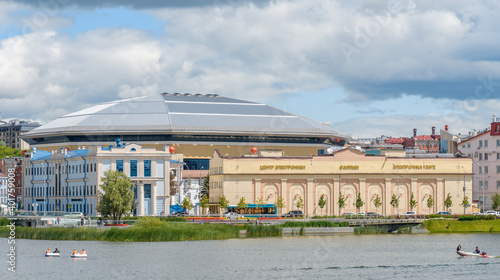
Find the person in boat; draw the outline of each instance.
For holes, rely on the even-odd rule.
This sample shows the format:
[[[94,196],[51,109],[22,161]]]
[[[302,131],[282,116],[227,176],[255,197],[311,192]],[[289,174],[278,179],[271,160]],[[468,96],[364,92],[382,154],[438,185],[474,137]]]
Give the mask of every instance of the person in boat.
[[[79,253],[75,250],[77,249],[74,249],[73,254],[73,255],[77,255]]]
[[[481,253],[477,245],[475,250],[474,253],[479,254]]]
[[[457,247],[457,252],[461,250],[462,250],[461,245],[460,243]]]
[[[46,252],[46,253],[50,254],[48,253],[51,253],[50,248],[48,248]]]
[[[52,253],[59,253],[61,252],[57,249],[59,248],[55,248],[55,251]]]
[[[86,252],[83,248],[81,253],[82,255],[86,254]]]

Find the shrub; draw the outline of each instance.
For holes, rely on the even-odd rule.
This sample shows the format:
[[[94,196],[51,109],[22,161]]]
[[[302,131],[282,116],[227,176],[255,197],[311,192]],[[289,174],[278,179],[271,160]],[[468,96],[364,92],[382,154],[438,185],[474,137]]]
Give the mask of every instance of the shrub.
[[[6,226],[10,224],[10,220],[7,218],[0,218],[0,226]]]
[[[280,226],[285,227],[347,227],[349,226],[349,222],[343,221],[345,222],[340,222],[320,221],[298,222],[296,221],[287,221]]]
[[[255,226],[250,224],[247,228],[247,236],[281,236],[282,234],[282,228],[277,225],[273,225],[267,226],[259,225]]]

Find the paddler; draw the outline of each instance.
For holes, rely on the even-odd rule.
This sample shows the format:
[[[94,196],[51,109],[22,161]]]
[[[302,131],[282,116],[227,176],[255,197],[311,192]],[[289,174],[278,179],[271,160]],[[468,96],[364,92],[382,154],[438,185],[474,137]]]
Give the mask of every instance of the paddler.
[[[73,254],[73,255],[77,255],[78,254],[76,249],[74,249]]]
[[[83,248],[81,253],[82,255],[86,254],[86,252]]]
[[[48,254],[52,253],[50,252],[50,248],[48,248],[46,252]]]
[[[461,244],[459,244],[457,248],[457,252],[461,250],[462,248],[461,249]]]
[[[59,253],[61,252],[57,249],[59,248],[55,248],[55,251],[52,253]]]

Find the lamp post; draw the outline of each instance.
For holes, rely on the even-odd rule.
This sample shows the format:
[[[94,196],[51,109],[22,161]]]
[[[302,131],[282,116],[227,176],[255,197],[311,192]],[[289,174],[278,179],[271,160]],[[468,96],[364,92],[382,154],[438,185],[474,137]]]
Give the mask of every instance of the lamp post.
[[[484,213],[484,205],[485,201],[483,200],[485,200],[484,193],[484,169],[483,172],[483,178],[482,187],[481,187],[482,189],[482,204],[481,202],[482,213]],[[479,171],[481,167],[480,167],[479,163],[476,163],[476,164],[478,167],[478,173],[481,174]],[[478,178],[478,185],[481,186],[480,182]]]
[[[399,202],[400,204],[399,199],[399,169],[397,165],[393,164],[393,165],[397,170],[397,199],[398,203],[397,204],[397,217],[399,220]]]
[[[200,203],[201,201],[201,194],[203,187],[204,184],[202,183],[201,179],[201,175],[203,168],[203,167],[202,165],[200,169],[199,186],[198,196],[199,204],[198,202],[199,208],[200,217],[202,215],[202,211]]]
[[[340,200],[341,190],[341,170],[342,170],[339,165],[339,192],[338,196]],[[339,218],[341,214],[341,210],[340,203],[338,203],[339,206],[338,210],[338,212]]]
[[[463,169],[464,172],[463,179],[464,177],[463,182],[463,190],[464,194],[463,198],[465,199],[466,192],[465,179],[465,170],[464,166],[461,166],[462,170]],[[464,205],[464,214],[465,216],[466,209],[466,205]]]

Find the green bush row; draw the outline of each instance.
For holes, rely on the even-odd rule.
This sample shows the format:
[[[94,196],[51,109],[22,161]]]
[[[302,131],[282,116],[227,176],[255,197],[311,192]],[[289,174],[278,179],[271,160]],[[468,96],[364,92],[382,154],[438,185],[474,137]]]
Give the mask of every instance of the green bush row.
[[[462,215],[457,219],[460,221],[466,221],[483,220],[495,220],[496,218],[496,216],[492,215]]]
[[[6,226],[10,224],[10,220],[7,218],[0,218],[0,226]]]
[[[280,226],[276,225],[265,226],[261,225],[253,226],[255,225],[249,225],[247,228],[247,236],[281,236],[282,234],[282,229]]]

